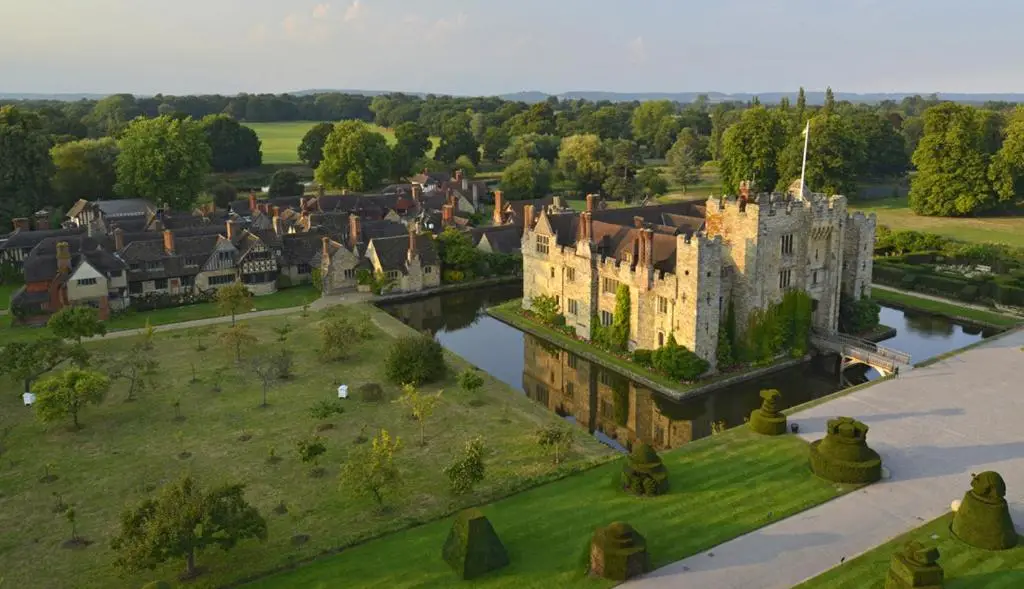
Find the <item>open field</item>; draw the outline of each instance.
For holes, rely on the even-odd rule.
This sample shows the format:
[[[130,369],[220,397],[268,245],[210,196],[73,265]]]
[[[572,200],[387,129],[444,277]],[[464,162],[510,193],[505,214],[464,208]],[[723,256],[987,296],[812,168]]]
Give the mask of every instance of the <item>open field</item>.
[[[668,495],[642,499],[626,495],[614,486],[622,467],[620,461],[512,496],[483,508],[510,555],[510,566],[473,581],[473,587],[607,587],[614,584],[585,578],[583,557],[595,528],[616,521],[627,521],[646,537],[653,565],[657,567],[701,551],[832,498],[849,489],[813,477],[807,466],[807,444],[795,436],[764,437],[742,427],[692,443],[662,456],[672,479]],[[332,586],[333,579],[360,579],[360,587],[399,588],[451,587],[458,582],[439,555],[452,521],[448,519],[387,536],[297,569],[246,586],[252,589],[318,589]]]
[[[999,327],[1009,327],[1021,323],[1021,319],[994,312],[990,312],[936,300],[929,298],[925,298],[886,288],[880,288],[876,286],[872,289],[871,298],[882,304],[887,304],[934,313],[952,318],[961,318]]]
[[[700,179],[696,184],[687,186],[685,192],[681,185],[669,174],[667,168],[662,164],[660,168],[663,176],[669,181],[669,192],[658,199],[665,203],[677,200],[685,200],[704,199],[713,195],[722,195],[724,191],[718,172],[717,164],[713,162],[704,162],[700,172]],[[650,165],[659,165],[660,161],[651,160]]]
[[[246,321],[262,351],[286,346],[295,351],[295,378],[279,382],[268,392],[269,408],[260,408],[261,385],[247,369],[256,349],[245,352],[241,366],[217,339],[227,326],[211,327],[201,341],[208,349],[198,351],[195,330],[157,332],[155,354],[159,360],[156,388],[139,394],[137,402],[125,402],[127,384],[117,381],[102,405],[82,410],[80,431],[69,431],[65,423],[42,425],[20,401],[20,384],[0,380],[0,432],[9,426],[0,467],[0,570],[11,588],[71,587],[82,588],[137,587],[154,578],[173,579],[183,568],[183,562],[172,562],[150,573],[118,578],[109,544],[122,509],[152,495],[153,489],[190,471],[203,484],[245,482],[246,496],[269,522],[268,542],[244,542],[228,553],[212,549],[196,559],[208,571],[188,587],[216,587],[417,523],[431,521],[467,504],[490,501],[609,457],[612,451],[581,435],[560,468],[537,445],[534,433],[539,426],[559,422],[556,416],[487,375],[475,402],[455,384],[453,373],[467,364],[450,356],[453,375],[425,392],[444,388],[441,404],[426,425],[426,447],[419,446],[419,428],[395,402],[397,387],[385,385],[386,399],[380,402],[345,401],[345,414],[321,421],[308,414],[314,402],[335,398],[338,384],[347,383],[351,390],[366,382],[383,382],[382,361],[394,336],[413,332],[377,308],[361,306],[335,307],[327,312],[366,318],[376,326],[374,339],[353,346],[350,359],[326,364],[318,359],[319,338],[316,323],[323,315],[270,317]],[[336,476],[362,431],[370,437],[381,427],[400,437],[406,445],[396,458],[404,485],[389,499],[390,511],[381,515],[371,504],[340,489]],[[442,470],[470,436],[483,435],[487,449],[487,479],[468,497],[452,497]],[[320,433],[328,449],[320,464],[327,474],[315,479],[297,457],[296,441],[311,436],[323,421],[335,426]],[[94,543],[81,551],[59,548],[71,533],[63,516],[53,511],[58,496],[77,511],[78,533]],[[135,336],[86,344],[97,357],[117,358],[141,342]],[[282,344],[272,329],[289,323],[296,328]],[[46,464],[58,478],[48,483],[40,482]],[[267,461],[271,447],[282,460],[276,464]],[[176,421],[173,401],[180,400],[181,421]],[[278,514],[273,509],[283,501],[288,513]],[[292,537],[309,535],[303,544]],[[214,390],[219,376],[222,391]]]
[[[960,218],[929,217],[916,215],[908,208],[906,197],[855,202],[850,205],[852,209],[867,213],[874,212],[878,217],[878,224],[887,226],[894,230],[911,230],[933,233],[968,242],[983,242],[1002,243],[1017,246],[1024,246],[1024,216],[1014,217],[982,217]]]
[[[244,125],[253,129],[262,141],[263,162],[267,164],[290,164],[299,162],[297,150],[306,132],[318,123],[317,121],[291,121],[287,122],[249,123]],[[384,135],[390,145],[395,142],[393,131],[371,124],[367,124],[371,129]],[[431,138],[435,149],[439,141],[437,137]]]
[[[907,541],[917,541],[927,546],[936,546],[940,551],[939,563],[944,570],[945,579],[942,586],[946,589],[1015,589],[1024,586],[1024,543],[1013,549],[1004,551],[989,551],[973,548],[953,537],[949,530],[952,520],[952,514],[948,514],[892,540],[844,564],[799,585],[796,589],[882,589],[889,566],[891,554],[901,550]]]

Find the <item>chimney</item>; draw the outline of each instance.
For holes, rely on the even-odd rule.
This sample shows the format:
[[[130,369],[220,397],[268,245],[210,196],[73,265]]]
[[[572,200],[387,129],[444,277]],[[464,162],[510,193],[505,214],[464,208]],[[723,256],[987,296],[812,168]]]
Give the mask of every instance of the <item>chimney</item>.
[[[479,211],[479,183],[474,183],[472,187],[472,201],[474,208],[474,210]]]
[[[361,232],[361,218],[355,213],[349,215],[349,235],[350,247],[354,248],[360,241],[362,237]]]
[[[71,256],[68,242],[63,241],[56,244],[56,255],[58,272],[63,273],[70,272],[71,262]]]
[[[30,220],[27,218],[15,218],[13,221],[13,225],[15,230],[28,231],[30,230]]]
[[[593,238],[592,227],[592,218],[590,212],[583,212],[580,217],[580,230],[581,240],[591,243]]]
[[[588,194],[586,197],[586,211],[592,213],[594,209],[595,196],[592,194]]]
[[[115,251],[121,251],[124,247],[124,231],[120,227],[116,227],[113,232],[115,244]]]
[[[255,193],[252,191],[250,191],[249,198],[249,208],[251,212],[255,212],[257,208],[257,201]]]
[[[274,216],[272,219],[272,228],[275,234],[279,236],[283,234],[284,230],[281,218],[278,216]]]
[[[526,205],[523,207],[524,227],[532,230],[534,223],[534,205]]]
[[[280,215],[280,207],[275,205],[276,206],[273,206],[271,210],[273,219],[274,218],[278,218]]]
[[[634,216],[633,219],[634,223],[634,227],[639,229],[644,227],[644,218],[640,216]]]
[[[442,208],[442,226],[447,227],[453,224],[453,204],[445,204]]]
[[[462,182],[464,178],[463,174],[463,170],[459,169],[455,171],[454,181],[461,183]]]
[[[414,226],[410,225],[409,228],[409,232],[408,259],[411,261],[417,254],[417,248],[416,243],[417,235]]]
[[[740,182],[739,188],[740,198],[744,201],[749,201],[750,197],[750,182],[746,180]]]
[[[230,220],[226,224],[226,236],[228,240],[232,240],[237,236],[240,229],[238,221]]]
[[[411,189],[412,199],[418,203],[422,197],[422,187],[417,184],[412,184]]]
[[[502,191],[495,191],[493,221],[496,226],[502,224],[504,203]]]
[[[35,222],[36,230],[50,230],[50,215],[45,212],[40,212],[35,215]]]
[[[468,190],[469,186],[469,182],[468,177],[462,176],[462,172],[460,169],[459,173],[461,182],[461,187],[463,191],[464,191]]]
[[[170,230],[163,230],[163,241],[165,253],[169,255],[173,255],[175,250],[175,242],[174,233]]]
[[[644,229],[643,233],[646,246],[645,249],[645,257],[644,261],[647,268],[649,269],[653,269],[653,239],[654,233],[652,229]]]
[[[330,256],[330,237],[324,236],[321,241],[322,241],[322,260],[329,260]]]

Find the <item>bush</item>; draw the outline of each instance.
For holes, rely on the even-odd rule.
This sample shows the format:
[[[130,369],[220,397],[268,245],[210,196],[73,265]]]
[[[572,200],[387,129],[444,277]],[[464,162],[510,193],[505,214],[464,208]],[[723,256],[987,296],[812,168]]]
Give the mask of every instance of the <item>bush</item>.
[[[535,314],[545,323],[551,325],[555,325],[556,317],[560,317],[558,300],[553,296],[539,295],[531,298],[531,311]],[[564,325],[564,316],[562,319]]]
[[[988,471],[973,476],[970,490],[965,495],[953,519],[951,530],[956,537],[969,545],[988,550],[1003,550],[1017,546],[1018,539],[1005,497],[1006,487],[1003,478],[996,472]]]
[[[316,403],[310,410],[310,414],[313,418],[322,420],[327,419],[334,415],[339,415],[344,413],[345,409],[342,405],[340,400],[336,399],[330,400],[322,400]]]
[[[623,489],[637,495],[653,496],[665,493],[668,489],[668,472],[661,459],[652,447],[644,443],[638,443],[628,457],[621,476]]]
[[[355,392],[358,399],[363,402],[381,402],[384,398],[384,392],[382,387],[376,383],[365,383],[358,387]]]
[[[458,375],[458,381],[461,388],[467,392],[472,393],[476,391],[483,386],[484,382],[483,378],[475,369],[467,369]]]
[[[463,453],[450,464],[442,470],[449,480],[452,492],[458,496],[470,492],[475,485],[483,480],[485,475],[485,466],[483,461],[484,447],[481,438],[475,438],[466,443]]]
[[[881,479],[881,460],[879,455],[866,444],[867,425],[848,417],[841,417],[827,421],[827,436],[810,444],[810,464],[812,472],[824,479],[839,483],[860,484],[876,482]]]
[[[633,350],[632,358],[635,363],[641,366],[648,368],[653,367],[653,358],[654,350],[639,349]]]
[[[749,425],[752,430],[763,435],[780,435],[785,433],[787,425],[787,417],[778,411],[778,402],[781,398],[781,393],[773,388],[760,391],[760,396],[763,400],[761,407],[752,411],[749,421]]]
[[[596,529],[591,539],[590,562],[590,572],[605,579],[623,581],[640,575],[650,570],[650,562],[644,537],[626,522],[616,522],[606,527]]]
[[[432,338],[421,335],[402,337],[392,345],[385,359],[385,372],[389,380],[396,384],[410,384],[417,386],[439,380],[444,377],[447,369],[441,344]]]
[[[880,306],[870,298],[862,298],[858,300],[853,300],[842,294],[840,305],[839,323],[841,331],[852,334],[860,334],[868,332],[879,325]]]
[[[456,517],[442,552],[442,557],[452,568],[461,579],[467,580],[476,578],[488,572],[502,568],[509,563],[508,554],[490,522],[478,509],[473,508],[464,511]]]
[[[686,348],[677,344],[673,334],[670,334],[664,346],[653,352],[652,357],[654,367],[674,379],[684,381],[693,381],[697,379],[709,369],[709,363]]]

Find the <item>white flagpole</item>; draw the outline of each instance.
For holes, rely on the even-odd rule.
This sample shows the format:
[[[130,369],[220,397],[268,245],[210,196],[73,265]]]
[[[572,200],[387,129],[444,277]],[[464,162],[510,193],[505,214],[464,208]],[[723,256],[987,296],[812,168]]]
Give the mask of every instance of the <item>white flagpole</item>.
[[[809,139],[809,121],[808,121],[804,130],[805,143],[803,153],[801,176],[800,193],[800,197],[803,198],[804,196],[805,178],[807,158]]]

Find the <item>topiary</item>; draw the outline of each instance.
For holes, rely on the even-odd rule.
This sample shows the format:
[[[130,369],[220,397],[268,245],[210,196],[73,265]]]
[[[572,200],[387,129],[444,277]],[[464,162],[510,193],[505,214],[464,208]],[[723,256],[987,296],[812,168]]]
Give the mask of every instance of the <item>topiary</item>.
[[[935,548],[926,548],[920,543],[913,541],[907,543],[901,552],[893,554],[884,587],[886,589],[940,588],[942,585],[944,575],[942,567],[938,565],[939,551]]]
[[[410,384],[417,386],[439,380],[444,376],[447,369],[442,346],[436,339],[422,335],[401,337],[391,347],[385,359],[385,372],[389,380],[399,385]]]
[[[866,435],[869,428],[863,423],[848,417],[840,417],[828,421],[825,439],[813,441],[810,447],[810,469],[818,476],[834,482],[856,484],[876,482],[881,478],[881,457],[866,444]]]
[[[465,580],[476,578],[486,573],[506,566],[509,562],[507,552],[489,521],[479,509],[471,508],[460,513],[455,519],[442,552],[443,559],[450,565],[459,577]]]
[[[668,472],[661,459],[652,447],[644,443],[638,443],[628,457],[621,476],[623,490],[639,495],[653,496],[663,494],[668,490]]]
[[[1005,498],[1006,492],[1005,482],[997,472],[988,471],[972,476],[971,490],[967,492],[954,516],[951,528],[953,535],[969,545],[988,550],[1003,550],[1017,546],[1018,538]]]
[[[645,539],[629,523],[615,522],[604,528],[598,528],[592,536],[590,552],[590,573],[606,579],[624,581],[642,574],[650,570],[650,562]]]
[[[760,391],[760,396],[763,400],[761,408],[752,410],[749,421],[749,425],[752,430],[763,435],[779,435],[785,433],[787,425],[787,417],[778,411],[778,403],[781,398],[781,393],[774,388]]]

